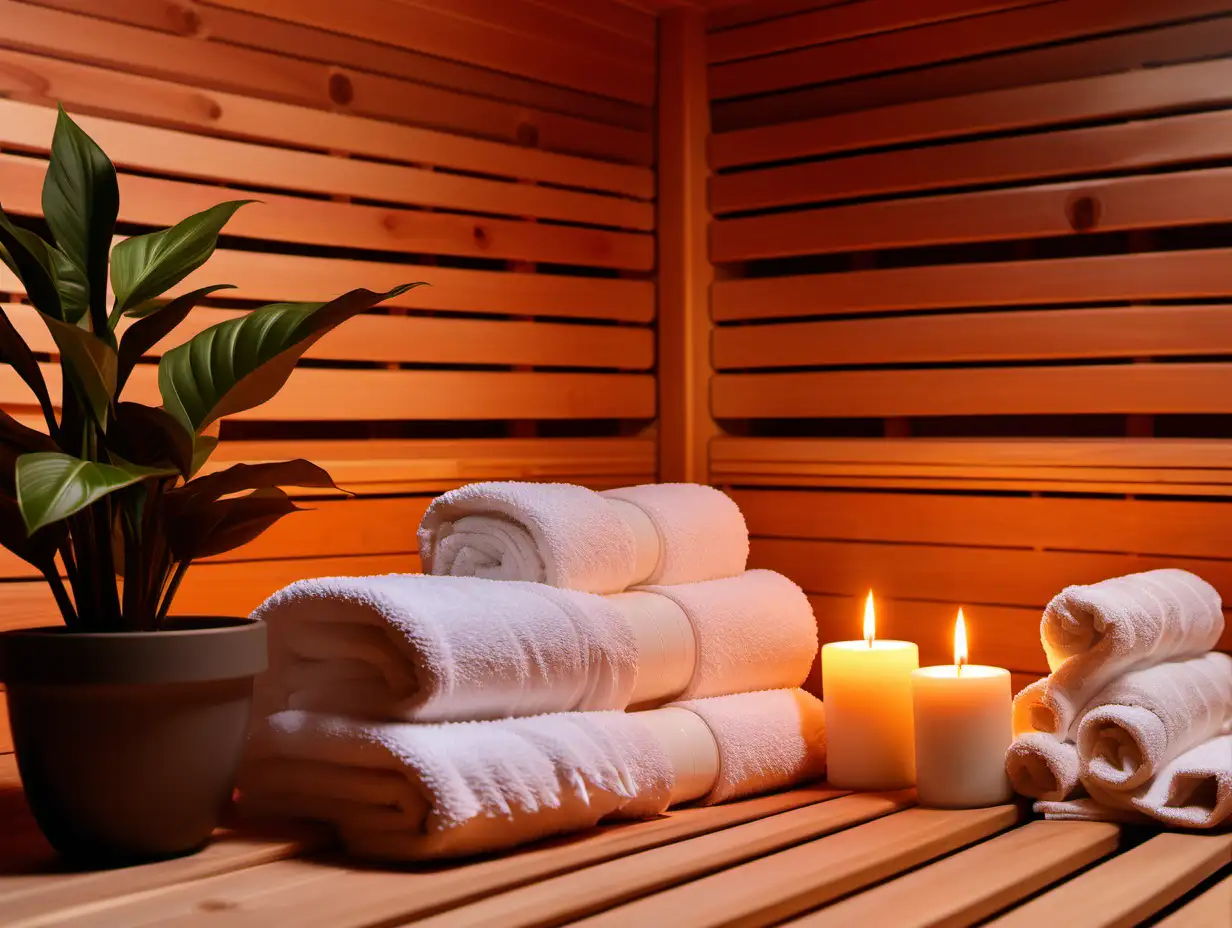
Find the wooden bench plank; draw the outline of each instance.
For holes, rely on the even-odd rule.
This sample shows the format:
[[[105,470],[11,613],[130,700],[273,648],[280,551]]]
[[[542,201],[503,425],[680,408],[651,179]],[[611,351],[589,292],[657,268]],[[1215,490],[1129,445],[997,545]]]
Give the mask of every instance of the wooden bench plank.
[[[872,312],[943,307],[982,307],[1100,301],[1122,301],[1222,297],[1232,293],[1232,248],[1072,258],[941,265],[765,278],[735,279],[716,282],[712,290],[712,309],[716,321]]]
[[[897,928],[931,928],[973,924],[1116,851],[1120,830],[1110,823],[1053,822],[1035,821],[969,849],[786,924],[792,928],[866,928],[873,925],[892,924]]]
[[[75,60],[69,61],[4,49],[0,51],[0,88],[18,99],[48,105],[60,100],[70,109],[101,112],[135,122],[175,126],[199,133],[283,144],[310,150],[342,150],[355,155],[367,155],[397,163],[430,164],[454,169],[549,182],[584,189],[609,191],[642,199],[654,198],[654,175],[649,168],[614,163],[406,125],[334,111],[327,111],[116,71]],[[519,125],[543,131],[550,140],[552,114],[546,127],[533,122],[537,116],[524,110],[502,121],[503,131],[486,133],[513,137]],[[451,93],[466,106],[489,106],[489,102]],[[421,90],[407,85],[408,95],[414,98]]]
[[[869,794],[853,795],[621,858],[493,896],[415,923],[423,928],[481,928],[498,924],[505,928],[533,928],[573,920],[640,897],[646,896],[704,875],[815,838],[901,810],[915,799],[910,790],[895,794]]]
[[[1232,910],[1232,874],[1186,904],[1159,923],[1159,928],[1224,928],[1228,923],[1229,914]]]
[[[1195,414],[1232,412],[1232,365],[1215,363],[1172,363],[1002,368],[742,374],[719,374],[712,379],[712,409],[717,418],[792,418],[1076,414]]]
[[[718,369],[742,369],[871,364],[911,364],[931,362],[1120,357],[1132,358],[1232,353],[1232,305],[1142,306],[958,314],[719,327],[713,339],[713,362]]]
[[[651,848],[738,825],[823,800],[833,794],[824,788],[808,788],[719,806],[672,811],[652,821],[607,826],[470,863],[410,866],[392,870],[349,868],[327,860],[284,861],[176,887],[155,894],[121,900],[118,905],[94,911],[55,913],[55,924],[75,928],[152,925],[180,928],[216,925],[229,912],[251,924],[292,924],[299,928],[365,928],[373,924],[391,924],[429,914],[509,888]]]
[[[856,112],[713,134],[710,143],[711,166],[716,169],[952,137],[1076,123],[1097,118],[1135,117],[1204,105],[1215,107],[1232,103],[1232,62],[1224,59],[997,90],[904,104],[860,109]]]
[[[1002,928],[1048,924],[1064,925],[1068,928],[1120,928],[1137,924],[1175,900],[1232,861],[1232,835],[1205,835],[1164,833],[1070,880],[989,923]]]
[[[465,176],[426,169],[350,159],[228,140],[91,116],[79,116],[79,125],[103,148],[118,167],[267,188],[350,196],[459,210],[543,218],[646,230],[654,227],[653,205],[624,198]],[[56,112],[47,107],[0,99],[0,145],[45,154],[53,137]]]
[[[1013,826],[1021,815],[1015,806],[1000,806],[989,809],[952,811],[912,809],[751,861],[574,923],[592,928],[638,925],[673,925],[679,928],[761,928],[805,911]]]

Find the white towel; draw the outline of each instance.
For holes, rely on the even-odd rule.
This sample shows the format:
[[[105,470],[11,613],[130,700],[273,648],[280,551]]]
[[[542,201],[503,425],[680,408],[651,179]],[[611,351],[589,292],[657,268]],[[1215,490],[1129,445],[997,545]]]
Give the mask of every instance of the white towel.
[[[1166,764],[1153,779],[1132,790],[1102,790],[1097,786],[1091,789],[1091,798],[1064,802],[1036,802],[1034,810],[1050,819],[1129,821],[1155,820],[1171,827],[1202,829],[1214,828],[1232,819],[1232,734],[1206,740]]]
[[[1081,777],[1090,790],[1096,785],[1108,790],[1129,790],[1144,784],[1171,760],[1212,737],[1232,732],[1232,656],[1214,652],[1189,660],[1165,663],[1128,673],[1107,685],[1085,710],[1078,725],[1077,744],[1082,764]]]
[[[255,727],[240,784],[245,803],[255,811],[312,818],[334,824],[351,853],[375,859],[410,859],[471,854],[504,848],[545,836],[590,827],[607,816],[648,817],[664,811],[670,798],[673,775],[667,754],[652,733],[631,714],[615,712],[574,713],[495,721],[428,725],[355,721],[344,717],[289,711],[274,715]]]
[[[255,709],[260,716],[288,708],[420,721],[437,721],[534,715],[542,712],[623,708],[633,693],[638,655],[632,631],[619,608],[604,598],[530,583],[501,583],[473,578],[389,575],[376,577],[344,577],[297,581],[272,596],[253,613],[269,624],[270,667],[256,683]]]
[[[416,575],[298,581],[273,596],[254,613],[269,624],[270,669],[256,683],[256,712],[264,716],[288,708],[406,721],[459,721],[558,712],[648,707],[676,699],[799,685],[805,680],[817,649],[816,625],[808,599],[795,584],[774,572],[757,570],[735,578],[644,590],[604,597],[528,583]]]
[[[1208,583],[1186,570],[1162,569],[1106,580],[1093,585],[1068,587],[1050,601],[1041,622],[1041,637],[1051,672],[1045,698],[1034,711],[1038,717],[1033,727],[1065,737],[1071,735],[1078,714],[1098,692],[1123,673],[1167,661],[1196,656],[1212,649],[1225,627],[1219,594]]]
[[[1072,742],[1062,741],[1052,734],[1037,732],[1028,732],[1017,736],[1006,753],[1006,771],[1015,792],[1033,798],[1056,801],[1067,799],[1074,794],[1079,782],[1080,763],[1077,748]]]
[[[688,583],[738,575],[745,570],[748,554],[748,534],[742,515],[733,501],[718,490],[697,484],[669,484],[638,486],[599,493],[574,485],[507,482],[472,484],[442,495],[428,509],[419,528],[420,551],[426,571],[435,574],[540,582],[554,586],[597,593],[615,593],[637,585]]]
[[[350,852],[368,858],[393,860],[466,855],[509,847],[545,836],[588,827],[605,818],[654,817],[673,802],[695,799],[710,803],[794,785],[820,775],[825,766],[824,717],[820,701],[797,689],[696,700],[642,713],[586,712],[492,721],[438,724],[382,723],[294,711],[278,713],[257,724],[240,783],[244,803],[255,811],[310,818],[334,824]]]

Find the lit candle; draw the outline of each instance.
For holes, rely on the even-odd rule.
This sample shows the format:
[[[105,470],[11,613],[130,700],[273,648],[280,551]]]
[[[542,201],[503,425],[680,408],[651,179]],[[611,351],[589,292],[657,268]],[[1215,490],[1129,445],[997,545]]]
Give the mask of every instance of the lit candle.
[[[826,643],[822,650],[822,684],[826,712],[828,781],[834,786],[848,789],[887,790],[908,787],[914,783],[914,752],[911,673],[919,667],[917,646],[912,642],[876,640],[873,596],[870,590],[865,606],[864,640]]]
[[[960,608],[955,629],[955,664],[922,668],[912,674],[916,752],[917,798],[922,805],[946,808],[976,808],[1008,802],[1013,794],[1004,767],[1004,756],[1011,742],[1011,681],[1007,669],[967,664],[968,654],[965,622]]]

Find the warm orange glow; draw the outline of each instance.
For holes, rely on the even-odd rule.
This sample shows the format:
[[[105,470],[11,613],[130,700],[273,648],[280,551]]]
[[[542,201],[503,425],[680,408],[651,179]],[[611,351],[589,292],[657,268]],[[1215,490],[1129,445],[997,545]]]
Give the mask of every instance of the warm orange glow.
[[[962,666],[968,662],[968,652],[967,639],[964,616],[961,608],[959,608],[954,637],[954,650],[956,670],[956,674],[961,674]]]
[[[867,597],[864,611],[863,630],[864,639],[870,648],[871,648],[875,639],[875,615],[873,595],[872,591],[870,590]]]

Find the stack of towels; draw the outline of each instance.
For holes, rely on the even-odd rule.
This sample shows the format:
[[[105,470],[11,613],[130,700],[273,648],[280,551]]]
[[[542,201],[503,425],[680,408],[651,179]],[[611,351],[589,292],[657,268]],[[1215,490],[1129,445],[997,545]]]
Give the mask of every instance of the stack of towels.
[[[1225,628],[1220,596],[1210,584],[1186,571],[1166,568],[1066,589],[1048,604],[1040,631],[1051,674],[1020,692],[1014,702],[1015,740],[1007,755],[1007,771],[1017,792],[1036,798],[1035,809],[1053,819],[1157,821],[1176,827],[1211,828],[1232,817],[1232,656],[1212,650]]]
[[[483,853],[617,818],[652,817],[682,802],[713,803],[792,785],[821,775],[825,765],[822,703],[800,689],[817,651],[817,631],[809,601],[795,584],[772,571],[747,570],[748,536],[743,516],[731,498],[709,487],[687,484],[641,486],[599,493],[572,485],[501,482],[467,486],[434,500],[418,531],[426,574],[306,580],[279,591],[254,612],[269,625],[270,669],[256,684],[257,719],[241,783],[242,799],[257,810],[331,822],[351,852],[374,859],[405,860]]]

